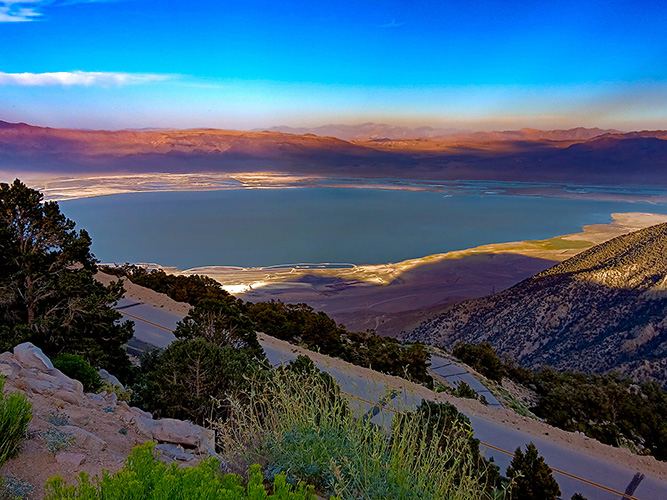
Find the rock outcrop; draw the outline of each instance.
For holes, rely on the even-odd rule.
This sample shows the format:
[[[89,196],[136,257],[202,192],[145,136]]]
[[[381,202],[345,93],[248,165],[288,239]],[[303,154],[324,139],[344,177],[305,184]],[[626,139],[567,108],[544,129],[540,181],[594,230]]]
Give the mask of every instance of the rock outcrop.
[[[204,458],[215,455],[215,435],[213,431],[188,422],[172,419],[153,419],[151,414],[119,400],[115,393],[85,393],[82,383],[72,379],[54,367],[49,358],[37,347],[27,342],[15,347],[13,352],[0,353],[0,372],[6,379],[6,392],[23,391],[33,406],[33,416],[22,452],[3,466],[2,473],[10,473],[33,484],[36,488],[31,498],[41,498],[45,480],[54,475],[61,475],[71,483],[80,472],[99,476],[103,470],[113,471],[122,467],[123,461],[133,447],[150,440],[158,443],[157,449],[165,461],[174,461],[186,465],[194,465]],[[118,382],[112,374],[102,377],[110,383]]]

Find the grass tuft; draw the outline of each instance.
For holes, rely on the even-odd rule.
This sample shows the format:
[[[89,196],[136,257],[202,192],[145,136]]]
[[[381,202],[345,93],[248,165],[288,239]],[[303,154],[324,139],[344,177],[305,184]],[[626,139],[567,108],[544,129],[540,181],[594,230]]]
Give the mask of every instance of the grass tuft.
[[[399,412],[393,418],[389,428],[380,427],[353,411],[338,390],[316,373],[298,373],[282,370],[269,381],[250,385],[252,389],[243,397],[244,405],[231,401],[231,415],[227,421],[215,423],[222,448],[228,459],[237,463],[266,462],[268,472],[285,474],[289,482],[305,481],[327,494],[346,500],[360,499],[377,500],[389,498],[436,500],[442,499],[467,500],[487,498],[483,474],[470,451],[471,428],[458,423],[445,427],[429,425],[429,415],[419,412]]]

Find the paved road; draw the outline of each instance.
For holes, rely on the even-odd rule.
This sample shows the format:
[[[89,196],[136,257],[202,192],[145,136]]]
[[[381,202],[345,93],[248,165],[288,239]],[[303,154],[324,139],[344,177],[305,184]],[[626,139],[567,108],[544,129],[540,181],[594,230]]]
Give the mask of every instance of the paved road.
[[[473,415],[469,415],[476,437],[484,443],[512,452],[519,446],[525,447],[527,443],[532,441],[550,466],[623,493],[636,472],[642,472],[610,463],[602,457],[592,457],[551,442]],[[181,317],[160,309],[123,299],[117,304],[122,312],[164,327],[154,326],[139,320],[135,320],[135,337],[140,341],[162,347],[167,345],[175,338],[168,329],[173,329]],[[319,365],[337,379],[343,391],[372,402],[382,401],[383,406],[391,408],[413,408],[419,404],[421,399],[411,394],[403,393],[394,396],[395,389],[376,382],[353,376],[331,367]],[[590,500],[620,500],[620,496],[556,473],[563,499],[568,499],[577,491]],[[634,497],[643,500],[667,500],[667,482],[646,476],[634,493]],[[388,425],[394,414],[358,400],[354,400],[378,425]],[[296,354],[290,350],[282,350],[263,344],[268,359],[274,366],[296,358]],[[487,448],[484,456],[493,457],[503,473],[512,458],[501,452]],[[461,375],[466,382],[470,384],[466,378]]]
[[[431,370],[442,376],[450,382],[456,387],[462,382],[466,383],[477,393],[485,397],[490,407],[502,408],[501,404],[493,394],[476,378],[468,372],[464,367],[445,358],[437,355],[431,355]]]

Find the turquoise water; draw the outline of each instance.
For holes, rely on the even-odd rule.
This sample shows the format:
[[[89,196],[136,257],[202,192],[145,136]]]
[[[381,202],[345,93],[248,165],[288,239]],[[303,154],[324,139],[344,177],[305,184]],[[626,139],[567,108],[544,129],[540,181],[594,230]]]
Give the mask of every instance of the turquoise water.
[[[94,254],[103,262],[152,262],[184,269],[205,265],[262,266],[296,263],[339,263],[372,264],[392,262],[491,243],[547,238],[579,231],[583,225],[609,222],[613,212],[649,212],[667,214],[667,204],[496,195],[462,194],[445,195],[436,192],[333,188],[303,188],[124,194],[60,202],[63,212],[92,235]]]

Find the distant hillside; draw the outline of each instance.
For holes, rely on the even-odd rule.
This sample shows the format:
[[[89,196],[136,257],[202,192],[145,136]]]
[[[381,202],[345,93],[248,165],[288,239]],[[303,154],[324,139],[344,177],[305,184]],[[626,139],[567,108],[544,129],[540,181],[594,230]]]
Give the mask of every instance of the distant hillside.
[[[497,294],[452,305],[408,335],[407,340],[418,340],[450,348],[459,340],[475,343],[488,341],[497,349],[514,357],[520,364],[534,368],[543,365],[551,365],[557,368],[593,372],[619,371],[639,379],[654,379],[667,385],[667,222],[615,238],[584,252]]]
[[[250,132],[209,129],[167,130],[128,130],[118,131],[58,129],[0,122],[0,171],[68,174],[79,173],[132,173],[155,172],[183,173],[212,172],[269,172],[336,177],[454,180],[460,179],[589,184],[602,184],[667,186],[667,133],[663,131],[622,132],[579,128],[567,130],[543,131],[525,128],[519,131],[460,133],[414,139],[393,139],[385,137],[389,126],[370,124],[359,126],[371,129],[379,127],[380,138],[350,142],[330,136],[298,135],[279,132]],[[394,126],[397,135],[412,133],[434,134],[442,132],[429,128],[405,130]]]
[[[356,125],[334,124],[315,127],[300,127],[278,126],[269,128],[264,130],[275,132],[294,134],[313,134],[325,137],[335,137],[339,139],[350,141],[356,141],[386,138],[393,139],[403,139],[428,138],[448,134],[462,132],[458,129],[454,128],[436,128],[428,126],[416,127],[411,127],[372,123],[372,122]],[[255,129],[256,132],[264,129]]]
[[[327,125],[316,127],[299,127],[279,126],[266,129],[268,131],[295,134],[314,134],[320,136],[328,136],[350,141],[364,141],[371,140],[376,141],[416,139],[431,139],[450,142],[511,141],[577,141],[588,140],[606,134],[622,134],[614,129],[585,128],[581,127],[564,130],[542,130],[527,128],[517,130],[484,132],[464,131],[454,128],[440,128],[427,126],[417,127],[410,127],[380,124],[370,122],[357,125]]]

